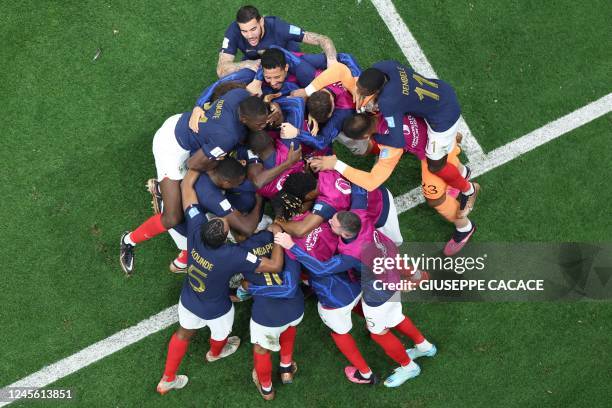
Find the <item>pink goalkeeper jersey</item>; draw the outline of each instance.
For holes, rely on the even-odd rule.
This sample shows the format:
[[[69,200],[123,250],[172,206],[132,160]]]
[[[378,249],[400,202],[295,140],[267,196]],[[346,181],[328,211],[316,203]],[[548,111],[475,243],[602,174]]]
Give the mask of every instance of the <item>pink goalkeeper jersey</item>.
[[[325,261],[331,258],[336,252],[339,240],[338,236],[334,234],[327,222],[324,222],[308,234],[302,238],[293,238],[293,240],[296,244],[310,255],[321,261]],[[291,221],[301,221],[311,213],[309,211],[294,217],[293,217]],[[291,252],[286,250],[285,252],[291,259],[295,259],[295,256]]]
[[[269,183],[256,191],[264,198],[272,198],[281,190],[288,176],[294,173],[303,172],[304,166],[304,162],[300,160]],[[274,140],[276,152],[276,158],[274,167],[276,167],[283,163],[288,158],[289,148],[279,139]]]
[[[418,117],[414,117],[410,115],[405,115],[403,119],[403,132],[405,143],[403,148],[405,152],[411,153],[418,157],[419,160],[425,160],[425,150],[427,143],[427,125],[424,119]],[[382,115],[378,115],[377,131],[378,135],[374,137],[375,141],[379,144],[385,145],[385,138],[389,133],[387,122]]]

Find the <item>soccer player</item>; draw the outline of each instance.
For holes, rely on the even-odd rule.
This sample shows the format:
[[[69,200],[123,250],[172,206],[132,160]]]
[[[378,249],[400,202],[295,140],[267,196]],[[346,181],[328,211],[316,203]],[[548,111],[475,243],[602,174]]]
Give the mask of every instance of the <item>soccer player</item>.
[[[283,252],[279,247],[272,248],[272,258],[260,258],[234,244],[225,244],[230,227],[224,218],[217,218],[207,221],[202,209],[198,205],[197,196],[193,186],[198,176],[197,172],[190,170],[182,184],[182,200],[187,222],[189,259],[188,274],[185,278],[178,305],[179,328],[172,337],[169,343],[164,374],[157,387],[159,393],[164,394],[173,389],[183,388],[187,384],[188,376],[175,374],[187,350],[190,340],[198,329],[208,326],[211,332],[210,349],[206,355],[206,361],[213,362],[233,354],[239,346],[240,340],[237,336],[230,337],[234,318],[234,307],[229,298],[229,280],[234,274],[254,272],[267,273],[277,273],[282,270]]]
[[[277,93],[286,96],[292,91],[305,86],[311,82],[315,77],[316,73],[316,68],[307,62],[290,53],[278,48],[269,48],[262,53],[261,60],[261,66],[252,82],[245,88],[253,94],[260,95],[267,95]]]
[[[292,142],[289,147],[279,139],[273,140],[266,131],[258,131],[256,132],[251,132],[248,138],[248,146],[258,158],[258,160],[249,165],[247,169],[249,179],[254,183],[257,188],[257,193],[266,198],[270,199],[278,193],[282,188],[285,181],[290,174],[303,172],[304,168],[304,163],[301,159],[301,148],[295,150]]]
[[[403,117],[408,114],[424,118],[428,127],[428,141],[425,152],[429,171],[441,178],[449,185],[462,191],[459,197],[460,207],[457,214],[459,218],[467,216],[473,207],[480,188],[478,183],[471,182],[453,165],[447,162],[447,157],[454,147],[461,111],[454,89],[447,83],[441,80],[425,78],[410,68],[395,61],[380,61],[362,73],[357,81],[357,104],[361,107],[361,101],[366,97],[372,97],[388,124],[389,134],[385,144],[394,148],[403,148],[404,140],[402,129]],[[383,171],[376,174],[376,179],[386,178],[390,175]],[[398,161],[401,154],[396,153]]]
[[[278,221],[285,231],[294,237],[302,237],[326,221],[330,220],[337,211],[347,210],[351,207],[352,193],[353,186],[335,171],[319,171],[317,180],[311,173],[296,173],[288,176],[282,188],[286,193],[295,197],[303,202],[315,202],[310,214],[302,219],[290,221],[282,220]],[[393,197],[389,190],[382,186],[367,195],[368,205],[368,214],[371,220],[380,231],[388,235],[399,247],[403,242],[396,209]]]
[[[342,211],[335,214],[329,223],[334,234],[339,236],[338,254],[323,262],[311,256],[296,245],[288,234],[282,233],[275,235],[275,242],[291,252],[310,272],[314,276],[324,276],[348,270],[361,275],[364,292],[362,306],[371,338],[382,347],[386,354],[400,366],[383,382],[386,387],[396,387],[420,374],[420,368],[410,357],[401,342],[389,329],[394,328],[413,340],[419,353],[412,354],[431,356],[436,354],[436,348],[424,338],[408,317],[404,316],[398,292],[377,290],[373,283],[371,268],[373,259],[379,257],[394,257],[397,252],[393,243],[389,238],[378,232],[368,220],[364,210],[360,212]]]
[[[279,274],[269,274],[245,273],[242,287],[253,296],[250,325],[251,341],[253,345],[254,368],[252,376],[259,392],[266,401],[274,398],[275,392],[272,386],[272,367],[271,352],[280,352],[280,360],[279,373],[283,384],[291,384],[297,369],[297,365],[292,357],[298,324],[302,321],[304,312],[304,296],[299,288],[300,276],[300,267],[298,262],[285,255],[283,272]],[[272,224],[267,231],[261,231],[239,245],[258,257],[270,256],[273,245],[273,232],[283,232],[277,224]]]
[[[307,44],[320,46],[326,56],[329,65],[337,61],[336,51],[332,40],[326,36],[312,32],[304,31],[299,27],[288,23],[277,17],[271,16],[262,17],[258,10],[254,6],[246,5],[239,9],[236,16],[236,21],[231,24],[226,31],[219,55],[217,67],[217,75],[221,77],[243,68],[247,68],[257,72],[261,52],[273,45],[277,45],[290,51],[299,51],[298,43],[302,42]],[[243,53],[243,61],[237,63],[233,61],[238,49]]]
[[[259,98],[253,97],[244,89],[233,89],[222,96],[207,110],[197,133],[189,129],[188,122],[192,113],[188,112],[170,117],[156,133],[153,140],[153,150],[157,171],[157,176],[164,205],[163,212],[150,218],[133,231],[123,233],[120,243],[120,264],[126,274],[131,275],[134,268],[134,249],[136,245],[172,228],[182,222],[180,182],[188,168],[200,171],[206,171],[214,167],[220,159],[233,149],[236,144],[246,138],[247,129],[258,130],[264,128],[269,115],[265,105]]]
[[[403,119],[403,131],[405,142],[403,150],[416,156],[421,161],[422,191],[428,205],[433,208],[444,218],[455,225],[455,230],[452,237],[447,243],[443,251],[446,256],[455,255],[465,246],[475,231],[475,225],[468,217],[458,218],[457,214],[459,207],[459,203],[452,191],[442,179],[429,171],[426,160],[425,149],[427,142],[427,125],[423,119],[406,114]],[[380,144],[384,142],[389,132],[387,123],[381,115],[374,115],[367,113],[357,113],[345,121],[343,128],[343,134],[361,144],[365,143],[363,154],[371,153],[380,155],[381,149]],[[458,143],[448,157],[448,161],[455,166],[469,178],[470,170],[459,161],[460,149]],[[462,135],[458,134],[457,138],[459,143]]]
[[[345,375],[349,381],[359,384],[377,384],[378,378],[372,371],[360,352],[354,339],[350,333],[352,326],[352,318],[351,313],[361,298],[361,289],[358,281],[353,280],[345,270],[337,273],[324,275],[308,274],[308,280],[318,299],[318,311],[322,321],[330,328],[333,341],[344,356],[352,364],[344,368]],[[335,254],[338,243],[338,237],[332,232],[328,223],[324,223],[302,238],[294,238],[296,246],[320,261],[324,261],[330,258]],[[310,213],[309,209],[312,203],[304,202],[298,198],[281,191],[271,202],[278,220],[283,219],[295,222],[308,217]],[[293,260],[294,254],[287,253]]]

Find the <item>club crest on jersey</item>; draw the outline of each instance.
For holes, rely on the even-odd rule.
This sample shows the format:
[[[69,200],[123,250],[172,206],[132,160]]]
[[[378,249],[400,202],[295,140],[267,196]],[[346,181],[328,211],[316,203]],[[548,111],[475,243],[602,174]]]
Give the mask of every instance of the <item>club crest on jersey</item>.
[[[346,195],[351,194],[351,184],[346,180],[342,178],[338,178],[337,180],[336,178],[335,186],[337,190]]]

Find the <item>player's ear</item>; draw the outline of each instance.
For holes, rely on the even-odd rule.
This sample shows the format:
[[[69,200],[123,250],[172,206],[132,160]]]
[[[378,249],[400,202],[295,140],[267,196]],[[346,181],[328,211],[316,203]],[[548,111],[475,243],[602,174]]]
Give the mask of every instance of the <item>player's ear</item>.
[[[286,71],[284,72],[288,72],[289,66],[288,64],[285,64],[284,70]]]

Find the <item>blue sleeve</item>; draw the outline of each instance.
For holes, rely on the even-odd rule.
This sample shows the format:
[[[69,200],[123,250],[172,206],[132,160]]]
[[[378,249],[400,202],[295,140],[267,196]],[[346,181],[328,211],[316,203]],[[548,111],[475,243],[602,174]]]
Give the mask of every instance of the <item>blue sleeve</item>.
[[[368,191],[363,188],[355,184],[351,184],[351,209],[367,209],[368,199]]]
[[[199,231],[200,226],[206,222],[207,222],[204,212],[200,206],[196,204],[197,205],[192,205],[185,209],[185,214],[184,212],[186,222],[187,234],[188,237],[192,235],[192,233]]]
[[[403,131],[403,119],[404,115],[400,112],[387,115],[381,106],[381,111],[383,114],[388,126],[389,130],[389,134],[385,138],[385,145],[392,147],[399,148],[404,148],[405,142]]]
[[[255,296],[261,296],[273,298],[290,298],[294,297],[296,292],[298,289],[299,268],[292,268],[283,270],[283,279],[282,284],[264,285],[256,285],[250,282],[249,283],[248,292]]]
[[[263,72],[263,68],[260,66],[257,71],[254,78],[255,79],[263,82],[264,80]]]
[[[240,35],[241,35],[236,22],[232,22],[226,31],[224,37],[220,51],[221,52],[232,55],[235,55],[237,51],[238,45],[237,43]]]
[[[326,220],[330,220],[334,215],[337,211],[335,208],[328,204],[322,201],[315,201],[315,203],[312,209],[312,214],[320,216]]]
[[[239,82],[246,84],[250,83],[255,75],[252,70],[247,68],[243,68],[243,69],[227,75],[221,78],[205,89],[197,99],[196,106],[203,107],[206,102],[213,102],[210,99],[215,90],[216,86],[222,83],[230,81]]]
[[[303,99],[298,97],[281,97],[274,100],[276,102],[280,105],[282,111],[285,118],[285,122],[291,123],[292,125],[298,129],[301,129],[304,121],[305,103]]]
[[[277,17],[275,20],[275,30],[276,38],[283,43],[291,41],[302,42],[304,35],[304,31],[299,27],[288,23],[281,19]]]
[[[354,268],[359,269],[360,261],[353,257],[341,254],[333,256],[333,257],[326,261],[320,261],[309,255],[301,248],[294,244],[290,251],[296,256],[297,260],[301,263],[315,276],[325,276],[343,272]]]
[[[306,62],[315,68],[323,70],[327,68],[327,60],[325,54],[321,53],[319,54],[305,54],[300,57],[301,60]]]
[[[351,54],[343,53],[338,53],[337,58],[338,62],[345,64],[350,70],[353,77],[357,77],[361,75],[362,70],[356,60]]]
[[[233,211],[232,205],[222,192],[220,188],[216,186],[203,175],[199,177],[194,186],[200,205],[208,211],[219,217],[223,217],[229,214]]]

